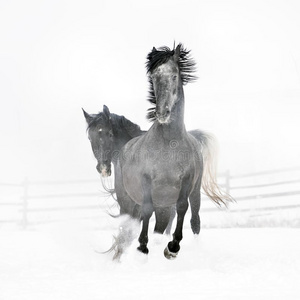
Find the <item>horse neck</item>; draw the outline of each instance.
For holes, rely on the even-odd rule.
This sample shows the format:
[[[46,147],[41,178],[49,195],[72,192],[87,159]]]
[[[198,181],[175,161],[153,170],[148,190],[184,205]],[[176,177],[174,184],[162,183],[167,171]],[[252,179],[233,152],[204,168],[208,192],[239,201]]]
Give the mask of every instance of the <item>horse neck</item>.
[[[123,146],[132,138],[128,133],[126,129],[119,125],[118,119],[113,117],[112,120],[112,126],[114,138],[113,147],[113,151],[120,151]]]
[[[122,135],[122,131],[118,131],[115,133],[114,134],[114,138],[112,152],[112,162],[115,166],[117,163],[120,151],[122,148],[131,138],[124,129],[123,133]]]

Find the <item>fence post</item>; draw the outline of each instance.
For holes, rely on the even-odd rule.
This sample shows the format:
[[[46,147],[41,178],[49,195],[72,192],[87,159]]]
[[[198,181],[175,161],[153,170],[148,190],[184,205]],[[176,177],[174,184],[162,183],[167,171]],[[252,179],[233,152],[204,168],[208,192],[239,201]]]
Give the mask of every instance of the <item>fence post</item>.
[[[228,169],[225,173],[225,178],[226,182],[225,183],[226,188],[226,192],[229,196],[230,194],[230,172]]]
[[[25,229],[26,229],[28,224],[28,220],[27,215],[28,211],[28,192],[29,182],[27,177],[26,177],[23,182],[23,187],[22,206],[23,204],[22,211],[22,219],[21,224],[24,230]]]

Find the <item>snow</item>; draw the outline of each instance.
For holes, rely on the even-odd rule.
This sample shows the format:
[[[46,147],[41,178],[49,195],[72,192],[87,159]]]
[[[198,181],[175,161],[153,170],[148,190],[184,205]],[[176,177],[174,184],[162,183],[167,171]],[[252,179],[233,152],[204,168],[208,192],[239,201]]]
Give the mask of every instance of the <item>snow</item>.
[[[175,260],[168,260],[163,256],[163,251],[170,237],[149,233],[149,256],[136,252],[137,243],[136,239],[122,257],[120,262],[112,261],[112,254],[100,254],[100,252],[108,249],[112,242],[112,235],[116,233],[120,221],[107,216],[100,221],[90,221],[90,223],[64,222],[24,230],[8,229],[0,231],[1,246],[0,251],[0,299],[6,300],[65,299],[69,300],[78,299],[96,300],[101,299],[161,299],[165,296],[175,299],[191,299],[198,295],[203,299],[299,299],[300,295],[299,279],[300,269],[300,228],[239,228],[215,229],[203,228],[199,236],[195,237],[189,228],[185,227],[181,250]]]
[[[120,262],[112,261],[113,253],[101,254],[113,244],[113,237],[124,222],[124,218],[113,218],[107,213],[118,214],[115,200],[99,191],[100,180],[91,183],[56,186],[30,185],[28,205],[28,225],[26,230],[22,230],[19,223],[11,221],[22,219],[21,205],[3,206],[0,212],[0,300],[55,299],[64,300],[87,299],[153,299],[167,296],[173,299],[191,299],[197,296],[207,299],[286,299],[300,299],[299,277],[300,271],[300,218],[299,195],[282,197],[242,200],[230,204],[229,209],[217,209],[212,202],[203,197],[200,213],[202,229],[199,236],[194,236],[189,226],[190,208],[185,219],[181,249],[176,259],[169,261],[164,257],[163,252],[171,237],[158,235],[153,233],[155,219],[151,218],[149,234],[149,256],[144,255],[136,251],[138,245],[137,238],[123,255]],[[6,197],[2,192],[2,201],[18,204],[18,196],[14,194]],[[55,192],[61,196],[40,198],[37,195],[49,195]],[[88,197],[83,191],[90,191],[92,197]],[[272,194],[273,190],[262,191]],[[71,194],[79,197],[65,197]],[[112,186],[112,182],[107,181],[108,186]]]

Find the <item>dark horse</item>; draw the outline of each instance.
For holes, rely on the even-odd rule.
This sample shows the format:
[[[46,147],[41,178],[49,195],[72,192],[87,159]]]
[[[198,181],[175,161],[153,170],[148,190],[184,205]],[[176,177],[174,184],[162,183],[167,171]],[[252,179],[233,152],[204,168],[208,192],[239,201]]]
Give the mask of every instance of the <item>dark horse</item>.
[[[114,177],[115,175],[115,182],[117,181],[120,175],[118,171],[117,164],[122,147],[130,140],[135,137],[142,135],[146,131],[142,131],[139,126],[122,116],[111,113],[105,104],[103,107],[103,112],[91,115],[83,110],[88,126],[87,130],[88,132],[88,137],[91,143],[92,150],[97,161],[96,169],[101,175],[101,177],[107,177],[111,175],[111,163],[113,163],[115,168]],[[120,215],[127,214],[134,218],[138,218],[140,214],[140,207],[131,201],[131,199],[123,197],[121,202],[117,200],[120,207]],[[106,188],[104,182],[102,181],[103,186],[109,193],[114,194],[116,190]]]
[[[195,64],[189,56],[189,51],[185,50],[180,43],[173,51],[166,47],[154,49],[147,55],[147,70],[150,86],[150,101],[156,106],[148,112],[148,118],[154,121],[152,127],[144,134],[129,141],[121,150],[117,167],[119,176],[115,182],[118,201],[129,201],[141,207],[142,229],[139,238],[140,245],[137,249],[146,254],[150,251],[147,247],[148,241],[148,227],[151,216],[155,211],[156,221],[154,232],[163,233],[169,221],[172,207],[176,204],[177,216],[177,223],[172,242],[168,243],[164,253],[167,258],[175,258],[180,249],[180,244],[184,219],[188,206],[189,197],[192,212],[191,223],[192,230],[197,235],[200,231],[200,220],[199,216],[200,202],[200,189],[201,185],[208,196],[217,204],[224,203],[231,198],[219,191],[213,174],[209,172],[202,179],[203,169],[203,157],[197,140],[186,131],[184,121],[184,100],[183,85],[195,79],[192,73],[195,68]]]
[[[89,114],[83,110],[83,111],[87,124],[88,137],[91,143],[92,150],[97,161],[96,170],[104,177],[111,176],[111,163],[116,164],[121,148],[130,140],[135,137],[142,135],[146,131],[142,131],[139,126],[122,116],[111,113],[106,105],[103,105],[103,112],[99,112],[98,114]]]

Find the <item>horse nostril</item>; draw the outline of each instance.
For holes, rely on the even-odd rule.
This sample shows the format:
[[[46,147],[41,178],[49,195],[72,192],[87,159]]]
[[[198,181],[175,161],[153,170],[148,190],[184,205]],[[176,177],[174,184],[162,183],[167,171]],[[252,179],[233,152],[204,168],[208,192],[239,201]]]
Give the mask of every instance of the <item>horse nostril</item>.
[[[163,113],[158,113],[157,111],[156,116],[159,118],[163,117],[164,118],[169,116],[170,114],[170,110],[167,110]]]

